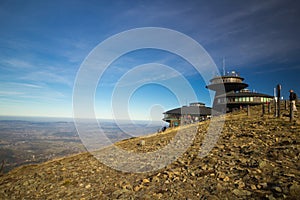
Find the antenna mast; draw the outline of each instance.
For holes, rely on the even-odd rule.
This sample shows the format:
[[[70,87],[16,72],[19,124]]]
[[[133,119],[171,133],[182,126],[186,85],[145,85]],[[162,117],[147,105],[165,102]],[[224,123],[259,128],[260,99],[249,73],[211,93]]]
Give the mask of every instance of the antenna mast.
[[[226,73],[225,70],[225,57],[223,57],[223,75],[224,77]]]

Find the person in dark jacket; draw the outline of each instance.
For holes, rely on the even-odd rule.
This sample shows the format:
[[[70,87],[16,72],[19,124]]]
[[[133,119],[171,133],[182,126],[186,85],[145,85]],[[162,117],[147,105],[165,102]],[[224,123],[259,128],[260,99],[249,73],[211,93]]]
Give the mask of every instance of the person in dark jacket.
[[[292,103],[293,111],[297,111],[296,104],[297,97],[296,93],[292,90],[288,91],[290,92],[290,97],[289,95],[290,100]]]

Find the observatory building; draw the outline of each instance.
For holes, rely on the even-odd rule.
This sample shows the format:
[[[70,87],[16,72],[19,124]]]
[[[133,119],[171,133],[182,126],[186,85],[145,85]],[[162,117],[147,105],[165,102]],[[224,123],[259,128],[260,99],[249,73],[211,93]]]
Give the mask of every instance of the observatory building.
[[[226,108],[226,112],[228,112],[248,106],[271,103],[270,102],[274,97],[269,95],[255,92],[251,92],[248,88],[248,84],[244,83],[244,78],[240,77],[235,71],[232,71],[222,76],[216,76],[210,80],[210,84],[205,87],[216,92],[213,104],[213,108],[216,110],[225,111],[221,109]]]
[[[240,77],[235,71],[232,71],[222,76],[216,76],[210,80],[210,84],[205,87],[216,92],[215,95],[213,105],[213,109],[217,111],[226,112],[230,112],[249,106],[264,104],[269,104],[274,97],[269,95],[255,92],[251,92],[248,88],[248,84],[243,82],[244,78]],[[163,120],[169,123],[171,127],[175,127],[179,125],[187,124],[191,123],[205,120],[210,118],[211,114],[212,108],[206,107],[204,103],[196,102],[197,103],[192,103],[188,106],[179,107],[165,112]]]

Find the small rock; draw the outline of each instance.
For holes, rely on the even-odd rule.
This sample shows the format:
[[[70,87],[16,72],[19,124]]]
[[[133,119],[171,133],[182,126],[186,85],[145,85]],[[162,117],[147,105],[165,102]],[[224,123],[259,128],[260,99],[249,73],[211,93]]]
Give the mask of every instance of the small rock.
[[[263,187],[261,185],[257,185],[256,187],[257,189],[261,189]]]
[[[267,162],[266,161],[262,161],[260,162],[259,163],[259,168],[263,169],[267,166]]]
[[[23,186],[25,186],[29,185],[29,182],[27,181],[26,180],[23,184]]]
[[[250,191],[238,189],[234,189],[233,192],[236,196],[250,196],[252,193]]]
[[[149,183],[151,181],[148,179],[143,179],[143,183]]]
[[[155,193],[152,195],[156,197],[156,199],[161,199],[163,196],[163,194],[161,193]]]
[[[159,184],[160,180],[156,175],[155,177],[153,177],[152,181],[154,182],[158,182]]]
[[[230,179],[227,175],[223,180],[223,181],[228,182]]]
[[[245,183],[244,182],[240,182],[238,186],[238,188],[244,188],[245,187]]]
[[[276,200],[276,199],[272,194],[270,195],[266,195],[267,199],[272,200]]]
[[[277,187],[272,188],[277,192],[281,193],[282,191],[282,189],[281,188],[277,186]]]
[[[237,184],[239,189],[241,189],[245,187],[245,184],[241,179],[236,181],[233,183]]]
[[[251,186],[250,186],[252,190],[256,190],[258,188],[256,186],[252,184]]]
[[[299,197],[300,195],[300,185],[296,184],[298,183],[292,183],[294,184],[290,186],[290,194],[295,197]]]
[[[128,183],[124,185],[123,184],[122,189],[132,190],[132,186]]]
[[[141,185],[137,185],[139,186],[135,186],[134,189],[135,192],[139,191],[142,187]]]
[[[266,189],[268,186],[268,184],[266,183],[260,183],[260,188]]]
[[[145,144],[145,140],[141,140],[139,143],[140,146],[144,146]]]
[[[217,191],[220,191],[218,192],[223,191],[223,187],[219,182],[216,187]]]
[[[120,189],[122,190],[117,190],[112,193],[112,195],[119,198],[121,195],[128,192],[128,190],[124,189]]]
[[[218,175],[219,178],[224,179],[226,177],[225,173],[219,172]]]

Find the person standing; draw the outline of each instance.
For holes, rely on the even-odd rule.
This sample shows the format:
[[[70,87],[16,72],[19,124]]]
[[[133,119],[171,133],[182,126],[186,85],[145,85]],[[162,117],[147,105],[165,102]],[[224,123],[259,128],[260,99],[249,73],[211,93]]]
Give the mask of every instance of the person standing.
[[[292,109],[293,111],[297,111],[296,104],[297,96],[295,92],[291,89],[289,92],[290,92],[290,97],[289,95],[290,100],[292,103]]]

